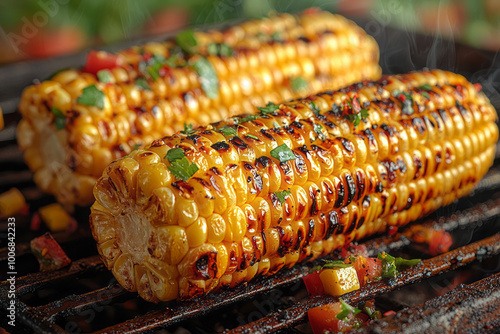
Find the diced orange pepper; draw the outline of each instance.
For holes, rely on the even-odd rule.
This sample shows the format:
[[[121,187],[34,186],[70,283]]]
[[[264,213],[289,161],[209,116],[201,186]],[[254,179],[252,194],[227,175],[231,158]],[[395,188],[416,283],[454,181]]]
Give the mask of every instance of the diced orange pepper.
[[[358,278],[357,273],[354,267],[346,267],[348,268],[327,269],[323,270],[320,274],[320,278],[323,284],[324,289],[327,294],[334,296],[340,296],[349,292],[360,289],[360,284]]]

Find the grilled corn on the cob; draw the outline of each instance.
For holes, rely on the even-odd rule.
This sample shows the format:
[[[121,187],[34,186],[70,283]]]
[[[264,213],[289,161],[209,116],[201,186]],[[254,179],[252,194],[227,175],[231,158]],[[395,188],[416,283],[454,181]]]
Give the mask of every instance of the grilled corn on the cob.
[[[104,53],[92,53],[84,70],[63,70],[51,79],[25,89],[19,108],[24,118],[18,126],[19,147],[25,151],[25,161],[35,173],[34,179],[40,188],[55,195],[60,202],[67,205],[89,205],[93,202],[92,187],[104,169],[110,162],[131,152],[135,147],[183,129],[184,123],[205,124],[221,120],[237,113],[250,112],[269,101],[277,103],[318,92],[325,89],[339,88],[364,79],[378,79],[380,75],[377,43],[354,23],[340,16],[314,10],[297,17],[287,14],[237,25],[225,31],[186,33],[180,34],[177,39],[161,43],[152,43],[120,52],[117,56]],[[112,68],[96,71],[107,66]]]
[[[108,166],[94,188],[96,203],[92,206],[91,225],[102,259],[126,290],[137,291],[146,300],[155,301],[198,296],[222,286],[234,286],[260,275],[270,275],[297,262],[322,256],[352,240],[408,223],[468,193],[492,164],[498,134],[495,111],[483,93],[459,75],[437,70],[385,77],[378,82],[366,82],[276,106],[270,105],[255,116],[241,116],[200,128],[190,135],[177,134],[154,141],[147,149],[136,151]]]

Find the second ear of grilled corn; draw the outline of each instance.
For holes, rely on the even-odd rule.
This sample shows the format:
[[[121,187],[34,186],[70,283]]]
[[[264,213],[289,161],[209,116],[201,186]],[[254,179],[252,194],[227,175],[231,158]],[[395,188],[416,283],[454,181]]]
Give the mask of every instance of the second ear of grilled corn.
[[[118,55],[94,54],[93,67],[102,66],[112,63],[111,68],[92,73],[73,69],[62,71],[49,80],[30,86],[24,91],[19,107],[24,119],[20,123],[18,129],[18,141],[29,167],[35,172],[34,180],[41,189],[56,196],[58,201],[69,206],[73,204],[90,205],[93,201],[92,188],[105,167],[114,160],[130,153],[135,147],[183,129],[185,123],[206,124],[224,119],[237,113],[250,112],[270,101],[277,103],[319,92],[325,89],[336,89],[364,79],[378,79],[380,75],[377,43],[354,23],[340,16],[320,11],[311,11],[298,16],[286,14],[240,24],[223,31],[184,33],[176,39],[161,43],[152,43],[122,51]]]
[[[93,190],[97,202],[92,206],[91,225],[102,259],[120,283],[129,291],[137,291],[147,301],[161,301],[199,296],[221,287],[238,285],[260,275],[269,275],[298,262],[323,256],[350,241],[384,231],[390,226],[402,226],[468,193],[493,162],[498,132],[495,111],[483,93],[459,75],[437,70],[385,77],[378,82],[367,82],[265,109],[255,116],[241,116],[201,128],[189,135],[178,134],[155,141],[144,150],[139,150],[109,165]]]

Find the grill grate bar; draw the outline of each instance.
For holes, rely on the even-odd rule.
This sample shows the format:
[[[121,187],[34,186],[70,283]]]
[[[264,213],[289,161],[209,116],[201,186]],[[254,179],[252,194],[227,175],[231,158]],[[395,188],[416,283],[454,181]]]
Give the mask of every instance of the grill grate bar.
[[[116,298],[124,295],[128,293],[125,289],[118,284],[115,283],[104,288],[99,289],[80,295],[71,295],[62,299],[34,308],[34,310],[45,314],[46,319],[52,320],[59,315],[70,316],[93,307],[104,302],[108,302]]]
[[[104,265],[99,256],[95,256],[82,259],[72,262],[70,266],[57,271],[41,272],[34,273],[21,277],[16,280],[16,293],[20,296],[62,279],[67,279],[79,276],[85,272],[92,270],[96,271],[104,269]],[[7,287],[7,283],[2,282],[3,287]]]
[[[342,297],[347,303],[354,304],[382,295],[401,287],[412,284],[437,275],[466,265],[477,259],[480,260],[487,257],[500,254],[500,233],[490,237],[474,243],[461,247],[449,252],[424,261],[423,264],[411,268],[407,270],[394,279],[372,283],[361,289],[347,294]],[[273,312],[267,316],[249,324],[238,327],[227,333],[272,333],[289,328],[307,320],[307,310],[313,307],[324,305],[328,303],[337,302],[338,298],[327,296],[320,296],[296,303],[291,307],[285,310],[278,312]]]
[[[353,333],[399,333],[403,332],[420,333],[455,333],[459,332],[474,333],[496,333],[500,325],[500,283],[500,272],[470,285],[462,285],[442,296],[437,297],[417,306],[401,310],[395,315],[371,322],[365,327]]]

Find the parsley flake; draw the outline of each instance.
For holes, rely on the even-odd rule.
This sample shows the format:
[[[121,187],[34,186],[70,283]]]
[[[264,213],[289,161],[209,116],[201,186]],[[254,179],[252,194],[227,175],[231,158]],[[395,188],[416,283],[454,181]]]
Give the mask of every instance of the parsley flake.
[[[169,150],[164,158],[165,158],[169,160],[169,162],[172,162],[176,160],[181,159],[184,157],[185,157],[184,152],[182,149],[178,148],[174,148]]]
[[[287,190],[285,190],[278,192],[274,192],[274,196],[275,194],[282,206],[283,205],[284,205],[286,199],[291,193],[291,192]]]
[[[342,311],[336,315],[336,318],[340,320],[343,320],[348,317],[351,312],[353,313],[353,316],[356,316],[359,312],[360,314],[361,310],[352,306],[348,304],[341,298],[339,298],[339,300],[341,303],[341,307]]]
[[[255,140],[259,140],[260,139],[256,136],[254,135],[248,134],[245,136],[251,138]]]
[[[275,42],[279,42],[282,43],[284,40],[282,36],[281,37],[281,33],[276,31],[272,34],[271,35],[271,40]]]
[[[192,30],[185,30],[181,32],[176,36],[176,41],[179,46],[180,46],[182,50],[190,54],[194,54],[196,50],[194,50],[197,45],[198,44],[194,35],[194,31]]]
[[[146,79],[141,77],[137,78],[137,79],[135,83],[135,86],[141,89],[146,90],[151,90],[151,89]]]
[[[183,159],[179,159],[172,162],[170,166],[167,167],[172,174],[173,175],[178,178],[184,181],[186,181],[190,179],[198,170],[198,166],[194,163],[190,163],[190,161],[185,157],[181,158]]]
[[[282,163],[287,161],[296,159],[297,158],[293,151],[285,144],[283,144],[279,146],[272,150],[271,149],[270,155],[274,158],[278,160]]]
[[[141,144],[137,143],[133,145],[132,150],[136,150],[141,147]]]
[[[219,132],[223,134],[225,136],[235,136],[237,135],[237,131],[236,129],[226,125],[226,126],[223,127],[219,129]]]
[[[208,44],[207,49],[208,54],[213,55],[225,57],[230,57],[232,56],[234,51],[233,50],[228,44],[224,43],[212,43]]]
[[[315,123],[314,123],[313,127],[315,132],[320,140],[325,141],[327,139],[326,135],[322,132],[323,128],[323,126],[319,124]]]
[[[195,133],[197,131],[193,129],[193,125],[191,124],[184,124],[184,130],[181,130],[180,133],[188,135],[191,135]]]
[[[425,91],[420,94],[423,96],[428,100],[430,100],[430,96],[428,92]]]
[[[325,269],[327,269],[348,268],[353,266],[352,264],[344,263],[343,261],[337,260],[331,260],[323,259],[324,264],[323,265],[319,265],[312,268],[310,270],[311,273],[315,271],[317,271]]]
[[[418,88],[424,90],[428,91],[432,91],[432,86],[429,84],[425,84],[421,86]]]
[[[237,118],[236,120],[238,124],[246,122],[255,120],[261,117],[260,115],[251,115],[244,117],[238,120]]]
[[[95,106],[99,108],[99,109],[103,109],[104,107],[104,98],[105,96],[103,92],[98,89],[94,84],[83,89],[82,94],[78,97],[77,102],[81,104],[91,106]]]
[[[112,76],[111,72],[107,69],[104,69],[97,72],[97,77],[99,81],[104,83],[108,83],[111,81],[112,77]]]
[[[218,77],[211,63],[205,58],[200,58],[192,64],[193,67],[198,74],[200,80],[201,86],[206,95],[210,98],[216,98],[218,95],[219,84]]]
[[[51,111],[54,116],[54,122],[56,129],[60,130],[65,128],[66,118],[62,111],[56,107],[52,107]]]
[[[316,102],[311,102],[310,101],[309,106],[313,112],[313,113],[317,115],[320,114],[320,110],[318,106],[314,103]]]
[[[417,264],[422,260],[416,259],[408,260],[400,258],[401,257],[396,258],[386,253],[378,253],[378,259],[382,261],[382,278],[394,278],[398,275],[400,270],[403,270],[408,267],[413,266]]]
[[[271,114],[275,112],[275,111],[279,109],[279,105],[275,105],[274,103],[270,102],[269,101],[265,107],[258,107],[256,108],[262,112],[260,113],[264,115],[268,114]]]
[[[190,162],[184,154],[183,150],[179,148],[176,148],[169,150],[164,158],[167,158],[171,164],[171,165],[167,167],[172,174],[176,177],[184,181],[186,181],[192,177],[198,170],[198,166],[194,163],[190,163]]]
[[[297,77],[290,80],[290,84],[292,89],[295,93],[299,92],[303,90],[307,90],[308,88],[308,83],[305,78],[299,77]]]

